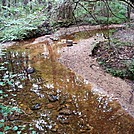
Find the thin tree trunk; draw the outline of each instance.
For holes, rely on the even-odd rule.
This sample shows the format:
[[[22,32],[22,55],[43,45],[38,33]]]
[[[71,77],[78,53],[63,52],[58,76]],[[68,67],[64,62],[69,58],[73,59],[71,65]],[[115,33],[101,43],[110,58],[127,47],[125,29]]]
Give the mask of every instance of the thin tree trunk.
[[[28,0],[24,0],[23,2],[25,6],[26,5],[28,4]]]
[[[129,23],[130,21],[130,19],[131,7],[129,4],[127,7],[127,17]]]
[[[2,0],[2,6],[6,6],[6,0]]]

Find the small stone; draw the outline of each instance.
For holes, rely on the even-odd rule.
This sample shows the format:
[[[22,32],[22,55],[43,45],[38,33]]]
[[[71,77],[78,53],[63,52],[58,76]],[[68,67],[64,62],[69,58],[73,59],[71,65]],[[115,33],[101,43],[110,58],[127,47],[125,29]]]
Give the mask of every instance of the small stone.
[[[68,46],[73,46],[73,40],[68,40],[66,41],[67,45]]]
[[[73,102],[71,101],[73,100],[69,99],[65,101],[68,103]]]
[[[60,39],[57,37],[50,37],[50,39],[54,41],[58,41]]]
[[[56,95],[50,95],[52,94],[48,95],[48,97],[49,101],[54,102],[58,100],[58,96]]]
[[[39,110],[41,107],[42,106],[38,103],[34,104],[31,108],[31,110]]]
[[[77,42],[75,41],[73,41],[73,44],[77,44]]]
[[[81,134],[82,133],[85,133],[86,131],[87,130],[80,129]]]
[[[54,108],[53,104],[47,104],[47,108],[50,109]]]
[[[49,35],[45,35],[45,38],[51,38],[53,36]]]
[[[26,74],[31,74],[35,72],[35,69],[31,67],[28,68],[24,70],[28,73]]]

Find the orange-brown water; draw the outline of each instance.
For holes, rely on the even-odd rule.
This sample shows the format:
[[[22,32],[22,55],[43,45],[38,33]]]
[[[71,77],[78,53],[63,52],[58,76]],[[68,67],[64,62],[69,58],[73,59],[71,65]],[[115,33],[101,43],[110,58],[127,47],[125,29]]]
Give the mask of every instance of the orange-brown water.
[[[5,132],[10,134],[15,133],[42,134],[46,133],[47,134],[55,133],[60,134],[75,134],[73,133],[82,134],[80,133],[89,134],[134,134],[134,119],[125,112],[116,101],[102,94],[98,94],[92,91],[92,85],[88,83],[80,77],[76,75],[70,70],[58,63],[57,59],[60,55],[59,52],[60,46],[52,45],[54,46],[49,46],[42,43],[36,44],[20,43],[19,45],[11,47],[9,50],[4,50],[6,53],[6,55],[0,57],[2,67],[2,63],[9,62],[3,66],[8,70],[1,70],[1,81],[6,75],[11,83],[1,86],[1,90],[4,92],[3,97],[1,101],[2,104],[10,106],[16,106],[22,110],[22,114],[13,113],[9,115],[4,124],[12,127],[17,125],[18,129],[15,131],[11,129]],[[25,68],[29,67],[35,68],[33,74],[26,74]]]

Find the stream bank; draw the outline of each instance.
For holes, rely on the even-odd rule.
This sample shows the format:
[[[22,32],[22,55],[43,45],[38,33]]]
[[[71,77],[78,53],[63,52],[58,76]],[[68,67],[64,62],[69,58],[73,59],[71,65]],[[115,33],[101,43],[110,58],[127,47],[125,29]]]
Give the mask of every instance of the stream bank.
[[[61,56],[59,59],[60,62],[87,80],[91,83],[96,83],[94,84],[101,88],[110,96],[117,99],[117,100],[125,110],[131,114],[134,118],[134,100],[132,96],[133,96],[131,92],[133,90],[132,87],[133,83],[129,84],[129,83],[122,79],[117,77],[113,77],[113,76],[105,72],[99,65],[96,61],[96,57],[92,57],[91,54],[91,45],[94,41],[91,36],[91,38],[87,39],[82,39],[77,42],[79,44],[75,44],[71,47],[67,47],[62,49]],[[123,36],[126,40],[125,41],[129,40],[127,41],[133,40],[133,36],[132,38],[130,38],[130,34],[132,36],[134,35],[132,33],[128,33],[128,31],[131,32],[133,32],[133,30],[123,30],[125,32],[121,32],[122,30],[119,30],[119,32],[117,32],[112,36],[116,37],[116,34],[118,38],[120,37],[123,41]],[[131,104],[130,102],[131,100]]]

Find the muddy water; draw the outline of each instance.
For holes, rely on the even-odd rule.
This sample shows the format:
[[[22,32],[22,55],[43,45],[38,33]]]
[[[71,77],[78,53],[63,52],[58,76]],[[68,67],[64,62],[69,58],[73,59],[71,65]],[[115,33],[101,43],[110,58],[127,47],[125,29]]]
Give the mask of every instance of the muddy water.
[[[60,46],[53,45],[51,46],[47,46],[42,43],[34,45],[26,43],[22,43],[12,47],[7,50],[1,50],[0,61],[0,67],[1,65],[0,74],[1,82],[5,82],[5,84],[1,85],[2,95],[0,100],[1,104],[5,106],[16,107],[22,111],[18,113],[19,112],[14,111],[7,115],[5,120],[4,125],[10,127],[10,129],[6,130],[1,126],[0,131],[11,134],[13,133],[22,134],[26,133],[31,134],[49,134],[53,133],[64,134],[75,134],[73,133],[82,134],[80,133],[89,134],[130,134],[134,134],[134,119],[125,112],[116,101],[109,98],[102,94],[99,95],[91,90],[93,86],[89,84],[84,80],[76,75],[68,69],[58,63],[57,59],[60,55],[59,52]]]

